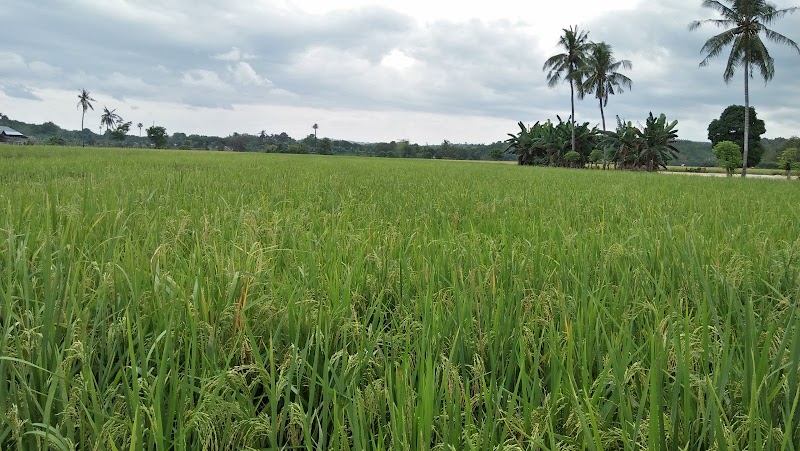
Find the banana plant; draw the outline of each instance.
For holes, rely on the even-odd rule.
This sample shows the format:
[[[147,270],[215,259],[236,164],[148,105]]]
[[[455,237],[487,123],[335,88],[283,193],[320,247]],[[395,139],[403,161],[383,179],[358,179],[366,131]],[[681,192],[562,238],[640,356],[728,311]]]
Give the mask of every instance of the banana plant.
[[[660,168],[666,169],[666,163],[677,156],[678,151],[673,144],[678,138],[678,131],[676,128],[678,121],[667,122],[666,116],[663,113],[656,119],[650,111],[644,128],[637,133],[641,143],[641,149],[639,155],[638,162],[640,166],[646,167],[648,171],[654,171]]]

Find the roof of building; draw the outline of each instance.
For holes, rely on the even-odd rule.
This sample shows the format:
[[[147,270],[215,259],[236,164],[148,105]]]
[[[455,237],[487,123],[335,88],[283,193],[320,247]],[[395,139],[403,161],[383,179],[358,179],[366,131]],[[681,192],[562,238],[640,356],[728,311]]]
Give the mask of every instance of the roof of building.
[[[5,126],[0,126],[0,135],[4,135],[10,137],[23,138],[27,138],[25,135],[9,127]]]

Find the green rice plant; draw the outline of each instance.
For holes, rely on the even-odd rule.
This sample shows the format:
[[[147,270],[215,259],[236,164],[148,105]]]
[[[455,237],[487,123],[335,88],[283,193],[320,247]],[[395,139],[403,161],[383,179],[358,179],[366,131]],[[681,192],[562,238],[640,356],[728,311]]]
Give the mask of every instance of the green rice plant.
[[[0,449],[351,449],[378,450],[459,449],[624,450],[653,449],[797,449],[800,438],[800,291],[800,192],[787,181],[701,178],[607,171],[574,172],[569,170],[438,161],[109,149],[0,148]]]

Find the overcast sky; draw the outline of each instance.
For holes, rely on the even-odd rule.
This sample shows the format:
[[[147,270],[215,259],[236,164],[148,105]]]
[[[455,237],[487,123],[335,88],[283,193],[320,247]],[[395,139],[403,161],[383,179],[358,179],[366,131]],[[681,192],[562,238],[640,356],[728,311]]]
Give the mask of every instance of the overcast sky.
[[[504,139],[520,120],[526,123],[569,115],[569,85],[548,88],[542,66],[547,57],[559,52],[556,45],[563,28],[574,25],[588,31],[590,40],[612,44],[616,58],[632,60],[633,90],[611,98],[606,112],[610,128],[616,116],[643,123],[649,111],[678,120],[681,139],[706,140],[706,126],[730,104],[743,104],[743,75],[740,71],[728,86],[721,80],[727,53],[708,67],[698,68],[703,42],[719,30],[708,26],[689,33],[687,26],[692,20],[716,17],[697,0],[648,1],[628,0],[502,0],[478,1],[406,0],[6,0],[0,11],[0,112],[19,120],[37,123],[52,121],[67,129],[80,129],[77,93],[84,88],[91,92],[96,110],[87,112],[86,127],[97,130],[103,106],[115,109],[125,120],[165,126],[168,131],[225,136],[233,133],[286,132],[298,139],[312,132],[311,126],[318,122],[320,136],[361,141],[409,140],[420,143],[463,142],[486,143]],[[751,82],[751,103],[766,123],[767,137],[800,135],[800,56],[788,47],[769,46],[776,61],[776,76],[767,86],[759,77]],[[597,100],[589,98],[576,103],[576,119],[600,125]],[[800,12],[786,17],[771,27],[800,42]],[[777,0],[777,7],[799,6],[799,1]]]

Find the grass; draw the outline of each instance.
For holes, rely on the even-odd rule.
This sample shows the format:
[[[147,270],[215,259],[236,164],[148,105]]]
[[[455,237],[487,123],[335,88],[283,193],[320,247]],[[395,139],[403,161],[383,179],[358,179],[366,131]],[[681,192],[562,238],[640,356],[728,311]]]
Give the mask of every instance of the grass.
[[[0,449],[364,449],[387,450],[458,449],[624,450],[645,449],[797,449],[800,438],[800,292],[800,192],[794,184],[760,179],[667,177],[659,174],[566,170],[454,162],[247,154],[21,147],[0,149]]]

